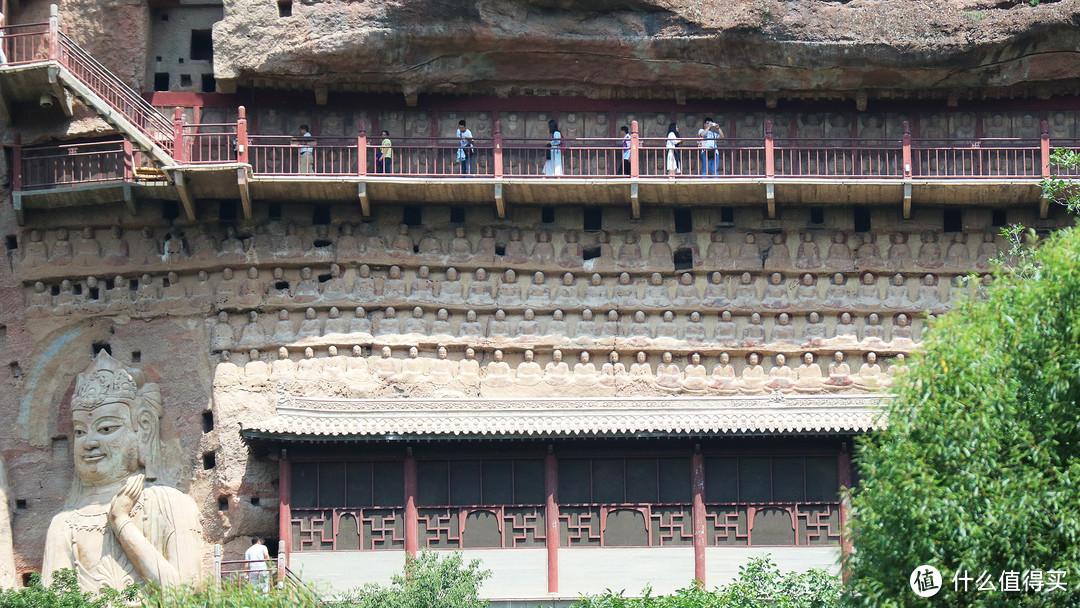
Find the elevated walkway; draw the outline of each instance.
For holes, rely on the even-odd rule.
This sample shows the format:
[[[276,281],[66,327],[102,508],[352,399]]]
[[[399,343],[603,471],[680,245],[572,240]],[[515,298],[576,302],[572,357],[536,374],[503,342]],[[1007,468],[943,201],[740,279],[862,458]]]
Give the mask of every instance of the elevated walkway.
[[[907,219],[913,205],[1037,206],[1043,219],[1049,210],[1039,181],[1051,175],[1049,129],[1044,121],[1041,138],[913,141],[905,124],[902,140],[820,140],[774,137],[770,123],[763,138],[722,139],[715,154],[718,175],[705,175],[696,139],[683,140],[683,149],[668,150],[666,140],[642,138],[634,121],[629,141],[630,168],[623,172],[624,141],[620,138],[568,139],[555,152],[546,140],[503,138],[497,121],[492,138],[476,138],[468,163],[460,162],[457,138],[394,138],[392,163],[378,162],[379,141],[369,141],[363,130],[355,137],[296,137],[249,135],[244,107],[236,123],[186,124],[178,107],[171,121],[61,32],[55,5],[49,22],[2,27],[0,41],[8,61],[0,65],[0,117],[10,122],[13,107],[22,104],[56,107],[70,117],[76,97],[117,129],[124,140],[23,148],[16,135],[14,150],[14,200],[20,223],[26,210],[42,211],[68,206],[97,206],[124,202],[133,210],[138,199],[179,201],[188,219],[196,219],[199,199],[239,200],[244,218],[252,218],[253,201],[358,203],[365,217],[378,202],[493,205],[498,217],[505,217],[507,205],[627,205],[633,218],[640,218],[642,206],[761,206],[767,218],[775,218],[781,205],[899,205]],[[679,159],[680,171],[672,176],[664,169],[672,153]]]

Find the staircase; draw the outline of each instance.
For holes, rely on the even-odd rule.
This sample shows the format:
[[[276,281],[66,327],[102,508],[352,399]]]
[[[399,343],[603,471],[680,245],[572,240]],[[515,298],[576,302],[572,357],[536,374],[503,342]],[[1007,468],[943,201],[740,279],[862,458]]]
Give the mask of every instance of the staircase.
[[[60,30],[57,5],[51,5],[48,23],[18,25],[2,28],[1,43],[8,61],[0,67],[0,76],[23,74],[37,70],[47,70],[48,83],[61,86],[94,110],[135,145],[163,166],[174,166],[173,149],[175,138],[174,123],[152,106],[140,95],[102,65]],[[56,90],[47,88],[41,93],[52,94]],[[37,90],[29,93],[36,98]]]

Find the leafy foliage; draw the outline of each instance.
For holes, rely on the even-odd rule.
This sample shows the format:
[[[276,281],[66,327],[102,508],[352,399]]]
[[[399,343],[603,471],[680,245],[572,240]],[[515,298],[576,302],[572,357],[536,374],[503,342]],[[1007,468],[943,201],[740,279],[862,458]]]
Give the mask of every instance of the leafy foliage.
[[[653,596],[650,589],[646,588],[640,598],[626,598],[624,591],[614,592],[609,590],[602,594],[583,597],[570,608],[801,608],[834,608],[840,606],[841,593],[837,579],[822,570],[812,570],[807,572],[782,574],[768,556],[751,559],[748,564],[740,568],[740,576],[728,586],[709,591],[695,584],[681,589],[668,596]]]
[[[479,559],[465,564],[461,554],[456,552],[446,555],[440,559],[439,554],[432,552],[424,552],[416,557],[407,557],[404,573],[394,574],[390,586],[369,584],[344,596],[336,605],[354,608],[485,608],[488,602],[479,598],[480,585],[492,574],[487,570],[482,570]]]
[[[889,412],[889,428],[860,442],[858,459],[864,479],[853,499],[853,540],[856,551],[847,561],[852,591],[849,605],[885,608],[928,605],[908,587],[909,573],[922,564],[934,565],[943,574],[944,587],[932,601],[935,606],[1080,606],[1080,373],[1080,230],[1072,227],[1048,238],[1023,272],[1000,275],[984,299],[962,302],[957,310],[936,320]],[[1002,573],[1038,571],[1064,570],[1066,590],[1009,592],[977,591],[975,581],[955,589],[953,578],[959,571],[977,579],[984,571],[994,586],[1000,590]]]
[[[209,584],[197,587],[182,586],[148,590],[142,600],[143,608],[307,608],[311,608],[324,606],[321,600],[308,591],[287,585],[278,588],[271,586],[267,592],[245,582],[217,585]]]
[[[138,587],[130,587],[122,593],[108,588],[99,596],[80,591],[74,571],[69,569],[55,572],[52,586],[46,587],[42,585],[40,575],[32,573],[28,587],[21,589],[9,589],[0,591],[0,608],[106,608],[119,605],[134,598],[138,591]]]

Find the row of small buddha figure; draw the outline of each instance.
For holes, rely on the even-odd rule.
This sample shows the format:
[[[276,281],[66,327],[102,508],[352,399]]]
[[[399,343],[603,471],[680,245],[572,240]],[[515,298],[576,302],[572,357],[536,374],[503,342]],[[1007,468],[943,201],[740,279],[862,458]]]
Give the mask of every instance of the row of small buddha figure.
[[[513,320],[500,308],[488,319],[469,309],[461,320],[452,319],[449,311],[442,309],[432,313],[420,307],[413,308],[410,317],[401,320],[393,307],[386,309],[373,321],[362,306],[356,308],[351,319],[344,318],[337,307],[331,307],[323,320],[315,309],[308,307],[298,324],[289,310],[281,309],[272,325],[265,323],[257,311],[248,311],[243,324],[235,323],[228,312],[220,311],[210,327],[211,350],[216,351],[289,344],[306,339],[337,335],[366,336],[366,342],[375,337],[409,336],[413,339],[429,336],[455,337],[464,343],[486,338],[531,341],[586,338],[601,340],[623,338],[644,345],[653,341],[680,340],[695,344],[711,343],[749,347],[773,343],[801,344],[811,347],[864,344],[870,347],[908,349],[914,345],[916,334],[910,317],[902,312],[893,318],[887,329],[878,313],[869,313],[861,326],[850,312],[842,312],[827,324],[820,313],[812,312],[797,320],[787,313],[775,314],[768,330],[760,313],[737,317],[729,310],[723,310],[709,327],[697,310],[678,320],[672,310],[653,316],[640,310],[628,315],[611,309],[599,320],[586,308],[572,325],[561,310],[555,310],[549,318],[539,319],[530,308]]]
[[[776,271],[767,275],[711,273],[707,278],[687,273],[666,278],[660,273],[635,278],[625,271],[614,277],[594,273],[586,280],[567,271],[560,280],[549,280],[542,271],[536,271],[528,285],[519,284],[516,271],[508,269],[494,283],[483,268],[476,269],[469,280],[463,280],[454,266],[435,276],[427,266],[420,266],[409,280],[398,265],[374,274],[366,263],[347,275],[335,262],[326,274],[316,275],[308,265],[297,270],[275,267],[268,278],[252,265],[241,279],[228,267],[213,276],[201,269],[194,278],[173,271],[157,278],[147,273],[132,279],[120,275],[102,282],[92,276],[81,282],[64,279],[56,286],[37,280],[26,298],[34,314],[59,314],[133,311],[146,313],[183,308],[289,306],[313,304],[349,306],[359,303],[401,306],[410,303],[436,303],[455,309],[499,307],[512,312],[527,307],[542,311],[555,309],[578,310],[585,306],[653,309],[731,308],[741,310],[867,310],[942,311],[949,308],[950,288],[931,273],[913,284],[901,273],[894,274],[885,286],[875,273],[865,272],[858,278],[835,272],[824,287],[817,274],[803,273],[798,280]],[[988,284],[992,275],[984,274],[983,285]],[[953,277],[959,285],[965,278]]]
[[[619,351],[610,351],[606,361],[598,368],[589,351],[581,351],[572,369],[560,349],[552,350],[550,361],[541,366],[531,349],[524,350],[515,368],[505,360],[503,349],[495,349],[485,365],[476,359],[476,350],[467,348],[461,360],[449,359],[447,347],[439,346],[434,357],[420,357],[418,347],[410,347],[406,358],[395,358],[389,346],[383,346],[379,356],[365,356],[361,345],[352,346],[352,356],[340,355],[337,346],[330,345],[326,357],[315,357],[315,348],[305,347],[302,359],[293,361],[286,346],[279,348],[277,359],[271,362],[264,361],[259,350],[251,349],[241,371],[229,351],[224,351],[215,372],[215,383],[241,378],[252,385],[294,381],[350,381],[361,383],[376,381],[387,384],[448,384],[455,381],[465,385],[491,388],[524,387],[600,386],[643,381],[669,393],[760,394],[772,391],[810,393],[853,390],[876,391],[886,389],[895,378],[906,373],[905,354],[897,354],[886,371],[882,367],[875,352],[865,353],[858,371],[853,372],[843,351],[835,351],[824,371],[813,352],[803,352],[800,366],[791,368],[784,354],[775,354],[771,368],[766,373],[760,352],[748,353],[741,370],[736,370],[727,351],[720,353],[710,373],[701,353],[692,353],[686,357],[686,365],[680,368],[671,352],[664,352],[654,369],[647,352],[638,351],[630,365],[623,364]]]
[[[290,222],[270,221],[242,234],[230,225],[217,235],[205,223],[185,230],[175,225],[159,237],[151,227],[143,227],[136,236],[125,236],[122,228],[114,226],[101,236],[88,226],[72,241],[66,228],[55,229],[50,245],[44,242],[41,230],[34,229],[23,239],[22,270],[54,267],[183,266],[200,261],[225,265],[270,260],[297,262],[365,261],[372,264],[496,265],[580,269],[587,258],[592,268],[671,269],[676,250],[687,252],[694,267],[709,270],[849,271],[868,270],[964,272],[989,269],[999,252],[993,232],[986,232],[973,250],[966,233],[956,232],[945,249],[934,231],[923,232],[917,250],[902,231],[889,234],[889,246],[884,252],[877,246],[877,233],[851,234],[839,231],[806,230],[800,235],[792,233],[760,234],[732,229],[712,231],[704,248],[699,245],[704,233],[679,234],[673,249],[667,230],[652,230],[650,247],[643,249],[638,231],[625,231],[617,252],[607,231],[580,233],[572,228],[562,235],[564,243],[557,250],[550,229],[536,230],[530,247],[522,239],[521,228],[484,225],[474,243],[465,227],[427,231],[400,224],[395,237],[387,237],[379,224],[362,224],[363,236],[348,222],[334,229],[321,223],[302,230]],[[794,252],[788,242],[793,238],[799,243]]]

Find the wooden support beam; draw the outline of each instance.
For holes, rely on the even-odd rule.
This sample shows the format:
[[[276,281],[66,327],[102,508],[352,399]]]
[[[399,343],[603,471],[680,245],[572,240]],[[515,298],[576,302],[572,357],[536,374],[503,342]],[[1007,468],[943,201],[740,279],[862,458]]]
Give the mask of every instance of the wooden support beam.
[[[124,201],[127,209],[132,215],[136,215],[136,209],[135,200],[130,183],[125,183],[122,185]]]
[[[16,216],[17,224],[21,226],[24,225],[24,214],[22,202],[22,194],[19,192],[12,192],[13,202],[13,207]]]
[[[904,184],[903,197],[903,220],[911,219],[912,191],[912,185],[910,182]]]
[[[361,205],[362,215],[366,218],[371,216],[370,200],[369,199],[366,188],[366,182],[358,182],[358,195]]]
[[[632,220],[641,220],[641,211],[639,195],[639,183],[630,183],[630,200],[632,211]]]
[[[776,214],[775,191],[774,183],[769,182],[765,184],[766,186],[766,195],[767,213],[769,219],[776,219]]]
[[[52,95],[56,100],[65,116],[69,118],[73,117],[73,109],[72,96],[63,85],[59,77],[59,66],[50,66],[47,68],[48,74],[48,78]]]
[[[190,191],[187,189],[184,176],[182,170],[172,170],[173,181],[176,187],[188,220],[195,220],[196,216],[194,200],[191,195]]]
[[[496,206],[497,216],[500,219],[505,219],[506,213],[505,202],[503,196],[503,185],[498,183],[494,185],[494,198]]]
[[[244,219],[252,219],[252,204],[248,180],[247,167],[239,167],[237,170],[237,179],[241,200]]]

